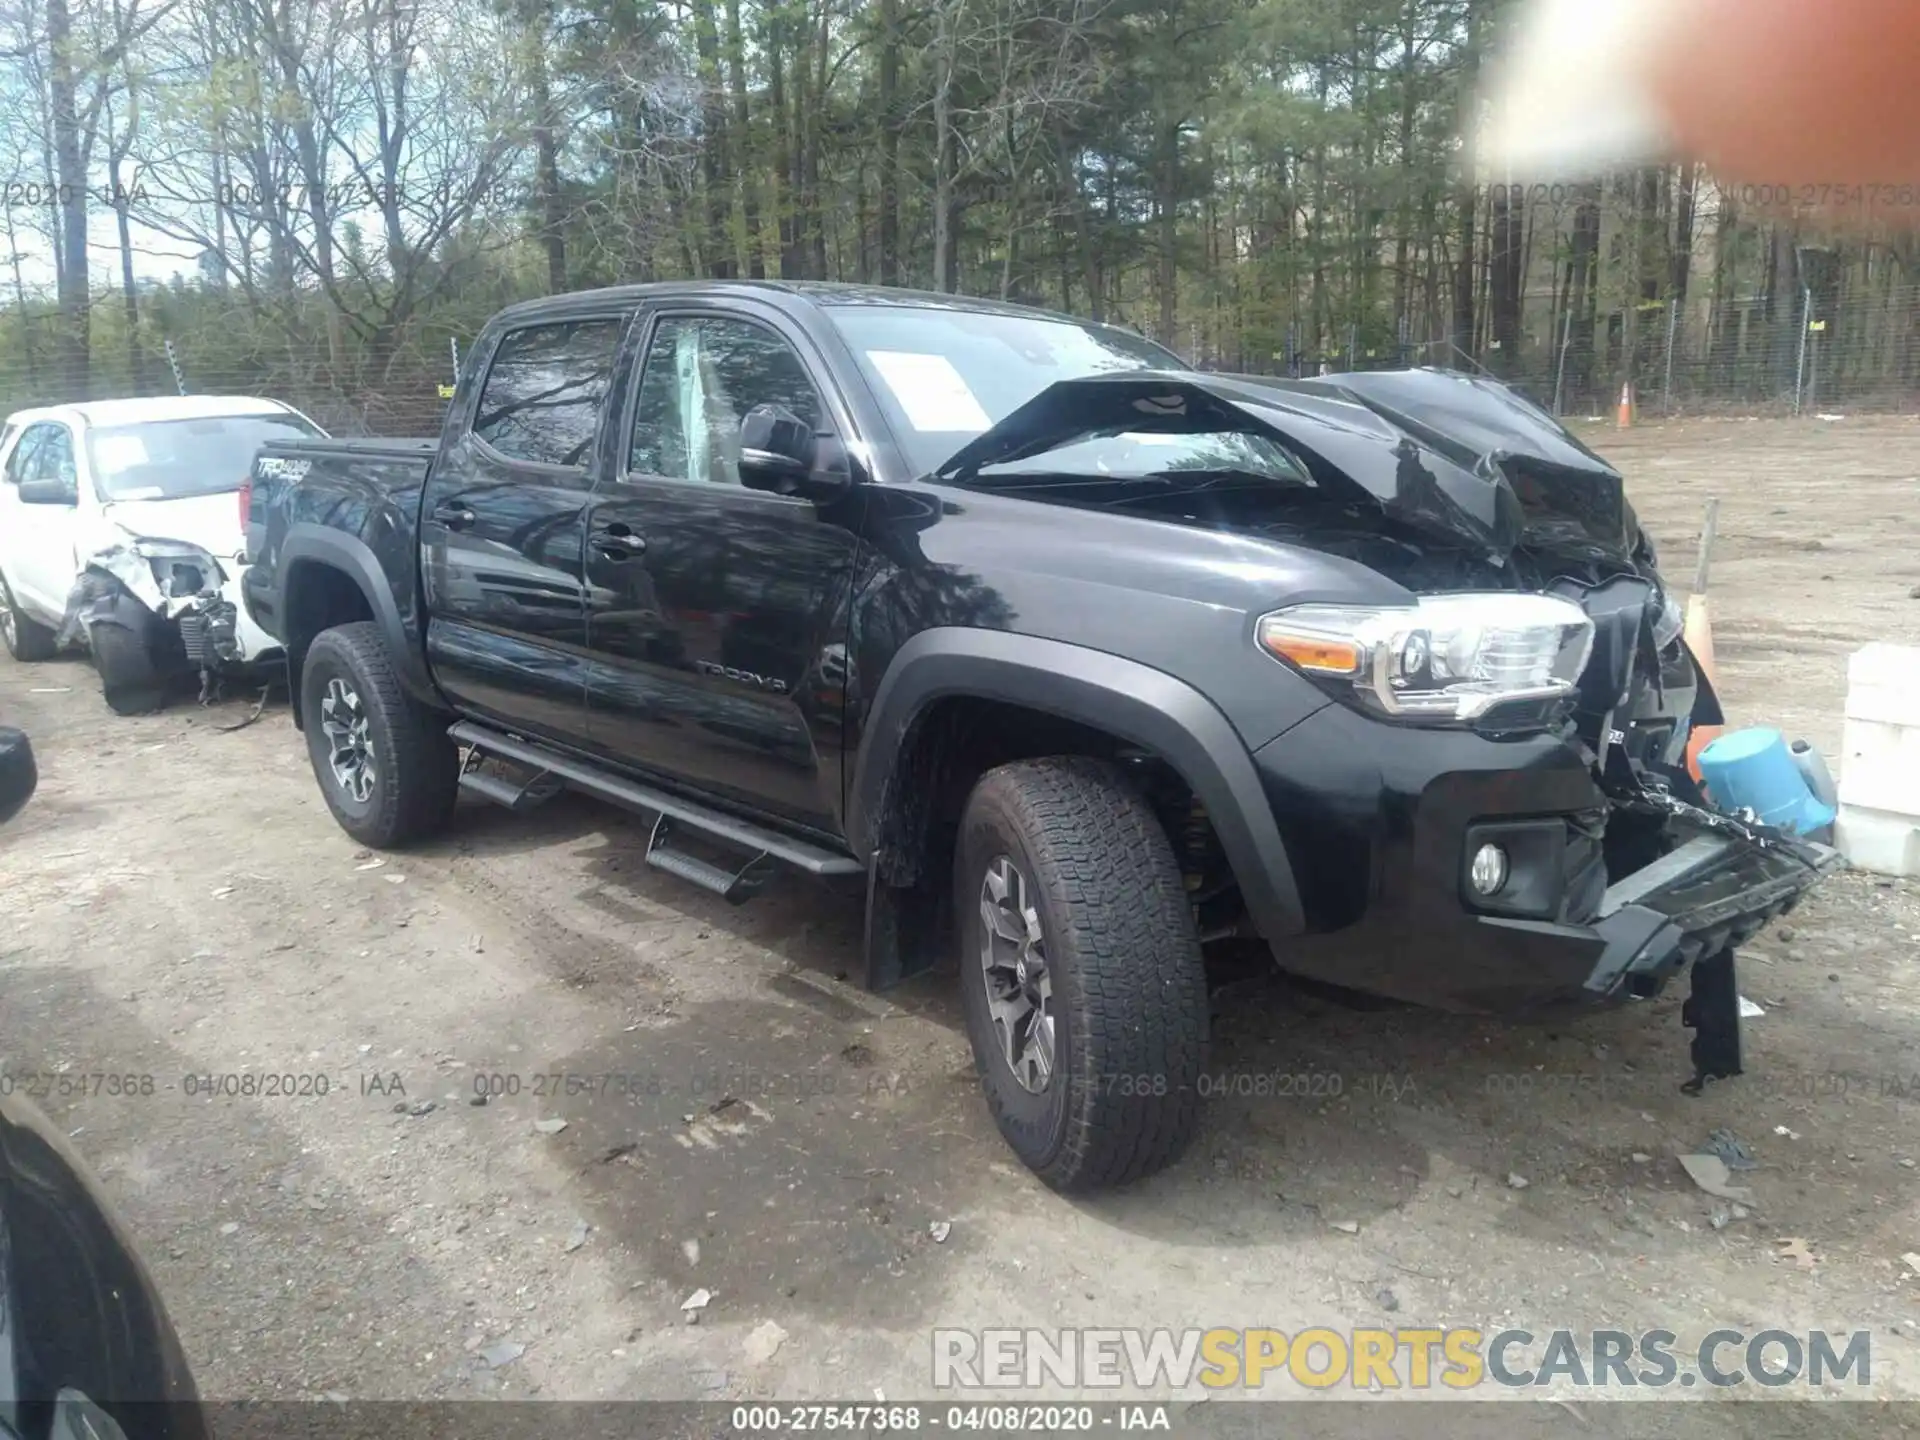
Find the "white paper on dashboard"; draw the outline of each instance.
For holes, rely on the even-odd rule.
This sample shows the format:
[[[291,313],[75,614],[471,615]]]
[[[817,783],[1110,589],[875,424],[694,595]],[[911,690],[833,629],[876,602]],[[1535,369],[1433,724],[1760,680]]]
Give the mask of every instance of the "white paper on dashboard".
[[[102,435],[93,439],[92,450],[95,465],[105,473],[117,473],[149,462],[149,455],[138,435]]]
[[[955,432],[978,433],[991,428],[992,422],[956,368],[942,355],[910,352],[868,351],[868,357],[893,392],[914,428],[923,432]]]

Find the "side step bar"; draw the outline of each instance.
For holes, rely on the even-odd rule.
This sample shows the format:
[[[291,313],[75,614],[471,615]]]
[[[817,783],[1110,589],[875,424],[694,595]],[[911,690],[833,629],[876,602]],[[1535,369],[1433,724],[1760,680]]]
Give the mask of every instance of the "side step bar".
[[[524,813],[561,792],[565,785],[549,773],[542,771],[521,785],[501,777],[480,772],[469,765],[462,770],[458,781],[460,788],[477,794],[514,813]],[[481,758],[479,751],[471,751],[470,757],[474,762]]]
[[[734,904],[738,904],[758,893],[772,877],[770,858],[766,851],[758,852],[736,871],[730,871],[688,852],[672,848],[666,843],[674,822],[665,814],[660,814],[653,825],[645,858],[649,866],[677,876]]]
[[[470,721],[460,721],[449,728],[449,737],[481,752],[527,766],[537,774],[526,790],[517,790],[510,783],[476,773],[463,774],[461,785],[498,802],[524,801],[527,791],[549,779],[656,819],[647,854],[648,863],[734,901],[745,899],[766,882],[768,860],[779,860],[815,876],[864,875],[867,867],[860,861],[609,772],[584,761]],[[733,873],[666,844],[672,822],[755,857]]]

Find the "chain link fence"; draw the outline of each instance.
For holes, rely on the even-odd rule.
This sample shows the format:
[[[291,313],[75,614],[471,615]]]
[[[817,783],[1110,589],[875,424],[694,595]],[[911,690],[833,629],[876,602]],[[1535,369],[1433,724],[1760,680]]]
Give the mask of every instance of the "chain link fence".
[[[140,325],[135,343],[129,344],[122,324],[104,333],[96,326],[85,385],[73,383],[58,351],[53,316],[42,315],[36,333],[24,338],[17,323],[0,337],[0,415],[40,405],[179,394],[257,396],[283,401],[307,414],[331,434],[345,436],[437,437],[459,365],[472,339],[471,332],[448,332],[399,347],[382,362],[329,366],[326,338],[250,347],[235,334],[196,332],[164,333],[159,325]],[[107,312],[116,302],[96,301],[96,312]]]
[[[1611,416],[1628,385],[1638,414],[1655,417],[1694,414],[1797,414],[1845,408],[1902,412],[1920,408],[1920,286],[1878,283],[1822,296],[1813,291],[1643,302],[1634,309],[1576,315],[1557,293],[1522,296],[1517,341],[1506,346],[1488,336],[1483,314],[1474,346],[1463,349],[1447,337],[1367,343],[1355,325],[1341,346],[1301,352],[1289,344],[1261,369],[1295,376],[1428,364],[1484,373],[1510,383],[1556,414],[1571,417]]]
[[[1293,376],[1424,363],[1482,372],[1509,382],[1555,413],[1570,417],[1611,416],[1627,384],[1641,417],[1698,414],[1798,414],[1853,409],[1904,411],[1920,407],[1920,285],[1836,285],[1825,298],[1808,288],[1774,295],[1700,296],[1576,316],[1557,293],[1522,296],[1517,341],[1503,346],[1492,340],[1484,313],[1474,347],[1464,350],[1445,338],[1363,343],[1355,326],[1343,345],[1306,353],[1288,345],[1260,369]],[[329,368],[325,339],[249,347],[218,331],[169,335],[142,324],[136,344],[96,326],[87,386],[62,382],[50,316],[42,315],[36,334],[17,323],[0,329],[0,412],[78,399],[187,393],[260,395],[292,403],[336,435],[437,436],[456,369],[480,324],[416,337],[378,363]],[[1187,351],[1202,367],[1237,368],[1190,345]],[[102,298],[103,314],[118,303]]]

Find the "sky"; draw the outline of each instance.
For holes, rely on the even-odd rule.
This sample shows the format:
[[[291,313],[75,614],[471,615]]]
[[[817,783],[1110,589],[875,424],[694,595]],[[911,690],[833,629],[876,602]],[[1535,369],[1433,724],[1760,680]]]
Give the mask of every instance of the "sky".
[[[15,242],[20,258],[20,278],[29,290],[42,289],[51,294],[56,280],[52,246],[44,230],[46,217],[36,198],[44,193],[44,182],[8,182],[0,199],[12,212]],[[156,230],[135,223],[129,226],[136,281],[169,282],[176,273],[190,280],[197,277],[197,247]],[[89,206],[89,257],[93,287],[120,284],[120,260],[116,219],[112,211],[97,204]],[[9,261],[4,283],[10,292],[13,278]]]

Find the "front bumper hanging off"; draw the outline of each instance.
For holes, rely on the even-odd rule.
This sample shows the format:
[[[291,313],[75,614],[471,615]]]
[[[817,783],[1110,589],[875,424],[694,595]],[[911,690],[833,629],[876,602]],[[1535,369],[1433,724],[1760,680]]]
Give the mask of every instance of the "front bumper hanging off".
[[[1491,739],[1466,732],[1404,730],[1387,733],[1345,707],[1327,707],[1255,753],[1269,807],[1286,840],[1287,858],[1309,907],[1307,933],[1269,937],[1284,968],[1340,986],[1456,1013],[1549,1016],[1653,997],[1686,969],[1737,946],[1793,907],[1841,861],[1835,851],[1792,834],[1712,812],[1655,786],[1602,790],[1579,751],[1551,735]],[[1511,864],[1507,886],[1494,897],[1476,895],[1471,883],[1472,857],[1489,840],[1502,846]]]
[[[1649,994],[1681,968],[1741,944],[1773,919],[1792,909],[1807,890],[1844,861],[1837,850],[1777,829],[1731,820],[1670,800],[1679,812],[1673,827],[1692,833],[1666,855],[1608,887],[1594,918],[1594,928],[1610,941],[1585,983],[1595,998],[1609,997],[1624,987],[1629,994]]]
[[[1662,980],[1677,967],[1689,966],[1690,994],[1682,1008],[1682,1023],[1694,1032],[1690,1048],[1693,1075],[1682,1088],[1698,1095],[1708,1082],[1742,1074],[1741,1014],[1735,948],[1777,916],[1790,912],[1821,877],[1845,864],[1839,851],[1784,831],[1704,812],[1665,796],[1666,807],[1685,815],[1675,823],[1693,826],[1696,832],[1666,855],[1608,888],[1600,908],[1600,926],[1627,924],[1653,933],[1636,948],[1608,946],[1587,985],[1604,996],[1624,987],[1631,993],[1658,974]]]

